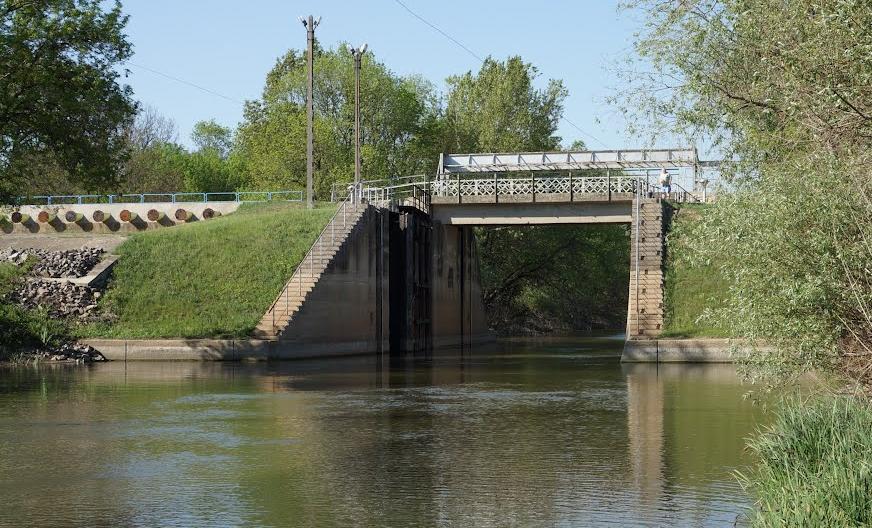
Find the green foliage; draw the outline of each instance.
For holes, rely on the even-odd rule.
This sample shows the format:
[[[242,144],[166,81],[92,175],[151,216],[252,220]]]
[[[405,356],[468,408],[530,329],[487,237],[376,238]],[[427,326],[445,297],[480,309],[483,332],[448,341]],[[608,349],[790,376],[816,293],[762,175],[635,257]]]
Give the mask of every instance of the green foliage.
[[[124,153],[125,142],[120,130],[132,118],[135,108],[129,87],[119,87],[117,67],[131,56],[131,48],[123,32],[127,21],[117,1],[104,11],[104,2],[97,0],[45,0],[38,2],[11,0],[0,4],[0,117],[0,194],[17,194],[19,184],[38,174],[44,165],[58,166],[75,181],[90,189],[115,182]]]
[[[548,332],[585,333],[595,329],[613,329],[623,327],[626,318],[629,272],[629,243],[627,229],[622,226],[518,226],[478,230],[483,298],[491,326],[506,334],[523,334]]]
[[[700,263],[717,265],[731,287],[720,309],[713,310],[712,321],[732,333],[774,345],[769,351],[759,350],[750,359],[791,370],[841,366],[868,381],[868,368],[854,368],[872,358],[872,247],[867,238],[872,229],[872,192],[868,172],[872,149],[872,32],[872,12],[865,1],[700,0],[677,3],[642,0],[632,5],[645,11],[646,24],[636,48],[653,72],[631,76],[624,100],[639,122],[652,122],[662,128],[708,138],[736,161],[725,167],[733,189],[725,191],[697,227],[688,231],[688,253]]]
[[[488,57],[477,74],[469,72],[462,75],[449,77],[447,81],[449,89],[447,101],[445,131],[447,148],[454,152],[500,152],[554,150],[560,145],[560,138],[554,135],[563,109],[563,102],[567,93],[561,81],[549,80],[546,89],[538,90],[532,84],[538,74],[536,68],[515,55],[503,63]]]
[[[195,124],[192,133],[192,140],[200,152],[208,151],[212,151],[218,154],[222,159],[228,156],[233,145],[233,135],[231,129],[221,125],[212,119],[208,121],[200,121]]]
[[[239,159],[234,157],[229,160],[222,157],[218,150],[209,148],[185,155],[183,167],[184,177],[184,190],[191,192],[223,192],[234,191],[242,185],[242,173],[237,163]]]
[[[185,189],[187,152],[180,146],[172,143],[157,142],[144,147],[133,149],[125,168],[125,180],[123,184],[122,192],[133,193],[137,192],[150,193],[158,193],[175,192]]]
[[[667,239],[667,255],[664,304],[665,320],[662,336],[686,338],[697,337],[732,337],[726,329],[718,326],[712,319],[711,312],[721,306],[729,291],[729,285],[718,263],[701,261],[693,257],[693,249],[690,245],[688,238],[694,235],[696,229],[711,205],[700,205],[682,204],[674,213]]]
[[[136,234],[118,248],[121,258],[114,270],[114,278],[106,295],[101,301],[102,308],[118,316],[118,321],[110,326],[98,325],[79,330],[85,335],[129,338],[194,337],[244,337],[249,335],[288,279],[334,211],[330,206],[310,211],[294,205],[274,204],[242,207],[239,212],[206,222],[199,222],[169,229]]]
[[[759,436],[750,441],[749,445],[759,462],[753,470],[739,474],[740,481],[756,499],[756,510],[751,518],[753,526],[802,528],[864,526],[872,525],[872,410],[865,399],[843,397],[813,401],[791,401],[779,410],[774,423]]]
[[[398,77],[368,53],[363,58],[361,73],[362,156],[364,178],[376,178],[412,174],[429,169],[434,165],[438,152],[434,135],[437,107],[432,87],[420,79]],[[306,92],[305,53],[293,49],[280,59],[268,75],[262,98],[246,105],[244,120],[237,133],[237,148],[246,161],[251,186],[258,189],[299,188],[305,185],[306,128],[305,102]],[[353,176],[353,154],[354,76],[352,55],[343,49],[327,50],[317,47],[315,61],[315,126],[316,184],[318,195],[327,197],[332,182],[350,182]]]

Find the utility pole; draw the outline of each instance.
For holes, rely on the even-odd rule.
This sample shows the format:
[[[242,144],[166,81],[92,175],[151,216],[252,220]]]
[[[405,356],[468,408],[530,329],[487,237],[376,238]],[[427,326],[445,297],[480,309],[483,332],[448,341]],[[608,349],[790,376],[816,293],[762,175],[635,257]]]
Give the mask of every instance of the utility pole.
[[[307,30],[307,132],[307,170],[306,178],[307,208],[312,209],[314,205],[313,175],[314,167],[314,133],[313,129],[314,113],[313,103],[314,53],[315,28],[319,25],[321,18],[314,19],[310,14],[307,19],[300,18],[300,20]]]
[[[350,51],[353,56],[354,60],[355,88],[355,107],[354,124],[355,146],[355,168],[354,181],[357,186],[361,181],[361,135],[360,130],[361,126],[360,113],[360,77],[362,57],[368,48],[365,42],[361,47],[357,48],[350,47]]]

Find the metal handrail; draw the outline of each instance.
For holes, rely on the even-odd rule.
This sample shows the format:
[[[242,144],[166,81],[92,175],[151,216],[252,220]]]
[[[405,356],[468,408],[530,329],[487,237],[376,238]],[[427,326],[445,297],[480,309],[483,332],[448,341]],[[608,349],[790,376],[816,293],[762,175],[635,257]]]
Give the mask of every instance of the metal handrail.
[[[273,328],[275,331],[275,309],[283,295],[286,301],[285,308],[285,313],[289,315],[289,299],[288,290],[292,287],[291,283],[296,277],[298,285],[298,294],[302,297],[302,273],[308,261],[310,277],[314,277],[314,263],[313,250],[318,249],[319,253],[323,253],[323,242],[329,227],[331,236],[331,242],[335,244],[335,222],[338,221],[340,213],[342,215],[343,227],[347,227],[347,209],[350,204],[354,204],[358,202],[359,192],[351,192],[340,203],[336,210],[300,262],[297,266],[288,282],[271,305],[268,311],[271,315]]]
[[[15,205],[42,205],[46,206],[59,205],[76,205],[106,203],[110,204],[121,203],[144,203],[167,202],[175,203],[184,201],[205,203],[216,202],[231,202],[248,203],[277,201],[300,202],[304,201],[304,192],[297,190],[284,190],[280,191],[239,191],[202,193],[204,192],[142,193],[98,195],[94,194],[74,195],[44,195],[22,196],[15,199]],[[197,197],[197,200],[186,200],[179,198]],[[156,196],[164,200],[154,200]]]

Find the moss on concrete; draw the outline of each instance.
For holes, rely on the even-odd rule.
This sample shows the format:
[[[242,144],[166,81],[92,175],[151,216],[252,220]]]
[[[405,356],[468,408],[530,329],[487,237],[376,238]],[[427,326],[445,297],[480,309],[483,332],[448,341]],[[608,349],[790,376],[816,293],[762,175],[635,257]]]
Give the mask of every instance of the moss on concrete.
[[[116,315],[118,319],[112,324],[91,325],[80,330],[80,334],[87,337],[150,338],[244,337],[250,334],[334,212],[335,207],[327,206],[309,211],[297,204],[245,205],[236,213],[212,220],[197,222],[169,229],[144,232],[133,236],[116,250],[121,258],[114,270],[114,276],[106,295],[100,303],[102,309]]]

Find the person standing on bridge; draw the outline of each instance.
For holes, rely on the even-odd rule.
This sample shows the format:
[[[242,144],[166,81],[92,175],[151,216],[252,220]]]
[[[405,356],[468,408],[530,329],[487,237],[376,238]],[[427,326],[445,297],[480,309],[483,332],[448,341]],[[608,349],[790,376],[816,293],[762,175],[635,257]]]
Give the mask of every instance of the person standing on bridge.
[[[662,168],[660,174],[659,179],[659,183],[661,187],[663,194],[663,198],[668,198],[671,191],[671,176],[667,170],[668,169]]]

